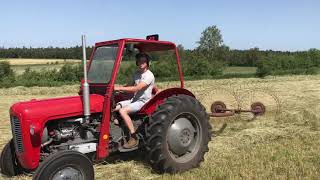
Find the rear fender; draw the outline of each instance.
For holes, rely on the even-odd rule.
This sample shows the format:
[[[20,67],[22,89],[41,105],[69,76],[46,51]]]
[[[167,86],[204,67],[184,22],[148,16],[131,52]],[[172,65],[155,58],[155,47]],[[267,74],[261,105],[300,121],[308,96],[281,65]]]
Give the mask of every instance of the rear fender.
[[[165,99],[171,96],[176,95],[182,94],[187,95],[193,97],[195,97],[193,93],[186,89],[182,88],[170,88],[160,92],[157,94],[144,105],[138,113],[140,115],[146,115],[151,116],[151,114],[155,111],[157,107],[165,101]]]

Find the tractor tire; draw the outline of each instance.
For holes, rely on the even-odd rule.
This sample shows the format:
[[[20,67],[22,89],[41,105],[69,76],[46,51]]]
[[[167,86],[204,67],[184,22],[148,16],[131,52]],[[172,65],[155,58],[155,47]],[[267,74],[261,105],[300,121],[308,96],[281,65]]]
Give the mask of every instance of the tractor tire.
[[[199,166],[204,159],[204,154],[209,151],[208,144],[211,139],[211,132],[212,128],[208,121],[209,117],[203,105],[193,97],[185,95],[177,95],[167,98],[165,102],[159,106],[155,112],[151,116],[147,130],[147,145],[146,149],[148,154],[148,161],[156,172],[161,173],[172,173],[183,172]]]
[[[35,172],[33,176],[33,180],[48,180],[67,179],[94,180],[94,169],[92,163],[89,158],[85,155],[79,152],[70,150],[61,151],[51,155],[44,160],[39,166]]]
[[[18,163],[18,161],[16,158],[14,145],[13,140],[10,140],[5,146],[2,151],[0,159],[1,171],[1,173],[7,176],[15,176],[23,173],[23,171],[21,167]]]

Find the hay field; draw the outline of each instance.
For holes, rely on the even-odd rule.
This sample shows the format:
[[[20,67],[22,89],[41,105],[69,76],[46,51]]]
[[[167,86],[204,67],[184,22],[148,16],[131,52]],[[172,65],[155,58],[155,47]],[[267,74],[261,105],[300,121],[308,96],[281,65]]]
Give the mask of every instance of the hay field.
[[[0,63],[2,61],[7,61],[10,63],[11,67],[16,74],[22,74],[25,70],[28,66],[29,67],[33,70],[35,70],[39,71],[42,69],[60,69],[64,64],[69,63],[76,64],[74,63],[78,63],[82,62],[80,60],[70,59],[65,59],[67,60],[61,59],[27,59],[21,58],[23,59],[17,58],[12,58],[8,59],[0,59]]]
[[[65,59],[36,59],[16,58],[10,58],[8,59],[0,59],[0,63],[2,61],[7,61],[10,63],[11,67],[16,74],[22,74],[25,70],[28,66],[29,67],[33,70],[40,71],[41,69],[45,69],[50,70],[56,68],[54,69],[59,69],[64,65],[67,63],[75,64],[77,63],[81,63],[81,60],[69,59],[63,60]],[[256,72],[256,67],[248,67],[232,66],[230,67],[225,67],[223,71],[224,76],[225,75],[229,75],[230,74],[234,75],[251,74],[253,77]],[[126,67],[135,62],[133,61],[123,61],[121,65],[123,66],[121,67]]]
[[[223,72],[225,74],[236,74],[234,73],[239,74],[254,74],[256,73],[256,69],[258,68],[254,67],[249,67],[233,66],[228,66],[230,67],[226,67]]]
[[[59,63],[59,64],[67,62],[74,63],[76,62],[80,62],[80,60],[69,59],[63,60],[65,59],[34,59],[16,58],[10,58],[8,59],[1,59],[1,61],[9,61],[11,65],[35,65],[46,64]]]
[[[200,167],[181,174],[171,175],[167,174],[161,175],[155,173],[143,162],[143,155],[132,154],[125,159],[110,161],[95,165],[95,171],[96,179],[178,179],[183,180],[198,179],[319,179],[320,173],[320,124],[319,119],[320,103],[320,76],[287,76],[283,77],[260,79],[251,78],[245,79],[211,80],[187,81],[185,87],[193,92],[200,101],[209,109],[213,100],[224,100],[229,107],[235,107],[248,108],[251,102],[258,101],[264,102],[267,107],[267,114],[252,121],[250,115],[244,115],[228,118],[209,120],[217,131],[224,121],[229,124],[222,133],[216,135],[209,144],[210,149]],[[55,88],[35,87],[31,88],[19,87],[7,89],[0,89],[0,119],[2,135],[0,139],[0,151],[11,136],[8,115],[8,109],[12,103],[33,98],[43,98],[73,95],[77,94],[78,86],[64,86]],[[157,84],[162,90],[178,82],[165,82]],[[20,176],[12,179],[31,179],[31,176]],[[2,175],[0,178],[6,179]]]

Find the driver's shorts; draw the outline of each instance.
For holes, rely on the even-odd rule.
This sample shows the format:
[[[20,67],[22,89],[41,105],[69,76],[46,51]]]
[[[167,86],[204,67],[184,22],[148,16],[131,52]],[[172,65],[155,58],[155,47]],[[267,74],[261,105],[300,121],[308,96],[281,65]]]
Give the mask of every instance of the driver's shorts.
[[[125,106],[129,106],[131,111],[130,112],[130,113],[134,113],[139,111],[143,106],[146,103],[142,101],[134,101],[133,103],[131,98],[130,100],[126,100],[118,102],[117,104],[120,104],[122,108],[127,107]]]

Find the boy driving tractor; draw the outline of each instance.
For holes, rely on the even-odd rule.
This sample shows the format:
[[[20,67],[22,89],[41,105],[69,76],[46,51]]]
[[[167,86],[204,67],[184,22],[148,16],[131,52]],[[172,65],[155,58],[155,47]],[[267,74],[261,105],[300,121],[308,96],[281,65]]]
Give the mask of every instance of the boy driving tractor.
[[[131,99],[122,101],[118,103],[114,111],[119,111],[120,115],[124,121],[130,132],[130,138],[128,142],[123,145],[123,148],[128,149],[133,148],[137,146],[139,142],[137,137],[135,131],[132,121],[129,115],[130,113],[134,113],[139,111],[147,101],[151,99],[152,95],[152,90],[154,86],[155,80],[153,73],[149,70],[149,66],[150,58],[147,54],[141,53],[136,55],[136,64],[139,70],[134,74],[132,82],[126,86],[115,86],[114,89],[116,91],[122,91],[130,93],[134,93],[134,97]]]

